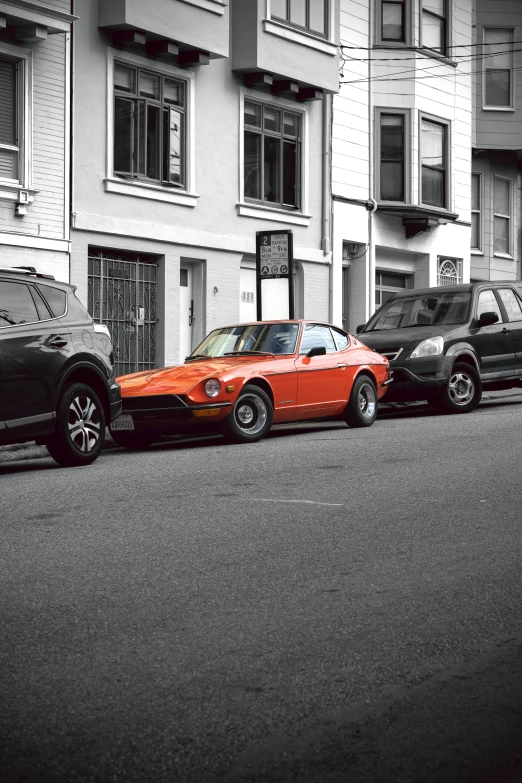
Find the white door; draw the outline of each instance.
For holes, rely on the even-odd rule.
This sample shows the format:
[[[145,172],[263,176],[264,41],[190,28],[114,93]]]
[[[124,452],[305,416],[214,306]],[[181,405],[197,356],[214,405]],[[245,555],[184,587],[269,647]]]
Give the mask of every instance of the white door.
[[[243,323],[257,320],[256,289],[256,270],[248,268],[240,268],[240,322]]]
[[[192,351],[192,345],[194,314],[193,285],[193,275],[191,266],[180,267],[180,360],[182,364],[185,359]]]

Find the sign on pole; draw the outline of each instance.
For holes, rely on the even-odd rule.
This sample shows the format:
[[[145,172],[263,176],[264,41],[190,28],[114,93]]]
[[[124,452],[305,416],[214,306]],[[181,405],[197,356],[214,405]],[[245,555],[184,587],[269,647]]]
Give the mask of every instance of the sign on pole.
[[[269,287],[263,284],[264,281],[286,279],[288,283],[288,318],[293,319],[294,315],[293,266],[293,236],[292,231],[265,231],[257,232],[256,237],[257,318],[262,321],[263,315],[263,295],[268,295]]]

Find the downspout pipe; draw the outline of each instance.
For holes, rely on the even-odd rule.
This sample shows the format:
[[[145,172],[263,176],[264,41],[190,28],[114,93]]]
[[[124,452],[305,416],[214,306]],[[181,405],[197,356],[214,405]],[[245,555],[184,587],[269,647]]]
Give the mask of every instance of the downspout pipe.
[[[70,89],[69,100],[69,189],[69,240],[71,243],[71,251],[69,255],[69,280],[71,280],[72,268],[72,233],[75,223],[74,200],[74,134],[75,120],[74,105],[75,59],[75,28],[73,23],[71,26],[70,38],[69,91]],[[70,12],[73,17],[75,14],[75,0],[70,0]]]
[[[367,319],[371,316],[375,308],[375,252],[373,234],[373,216],[376,210],[377,206],[374,196],[374,139],[372,95],[372,69],[371,56],[368,59],[368,150],[369,172],[369,196],[367,208],[368,210],[368,244],[367,267]],[[369,2],[368,30],[368,44],[371,52],[373,29],[373,3]]]
[[[331,136],[332,132],[332,107],[333,97],[330,93],[326,93],[323,98],[322,107],[322,226],[321,248],[325,258],[331,254],[331,213],[332,209],[331,186],[332,154]],[[329,267],[329,318],[332,322],[333,314],[333,257],[331,257]]]

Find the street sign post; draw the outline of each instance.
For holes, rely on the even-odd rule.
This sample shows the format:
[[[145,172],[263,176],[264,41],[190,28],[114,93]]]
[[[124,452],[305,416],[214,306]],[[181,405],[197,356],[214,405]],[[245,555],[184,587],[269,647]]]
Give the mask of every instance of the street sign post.
[[[288,318],[294,319],[293,264],[293,236],[292,231],[262,231],[256,233],[256,276],[257,298],[257,320],[263,320],[263,304],[262,300],[263,292],[267,293],[267,286],[263,285],[263,281],[286,279],[288,283]]]

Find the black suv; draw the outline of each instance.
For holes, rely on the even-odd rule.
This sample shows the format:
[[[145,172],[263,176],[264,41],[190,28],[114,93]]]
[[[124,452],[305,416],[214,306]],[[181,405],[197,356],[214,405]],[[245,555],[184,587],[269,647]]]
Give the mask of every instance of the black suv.
[[[107,327],[96,324],[74,293],[75,287],[54,280],[52,276],[38,274],[32,266],[7,269],[0,268],[0,444],[11,444],[32,440],[46,445],[52,457],[63,466],[85,465],[94,461],[100,453],[105,438],[105,426],[121,412],[120,387],[114,380],[112,345]]]
[[[449,412],[469,412],[479,404],[483,389],[505,389],[520,385],[522,378],[522,283],[494,281],[404,291],[394,296],[379,309],[366,324],[356,329],[364,343],[389,359],[393,377],[384,402],[416,400],[426,400],[433,406]]]

